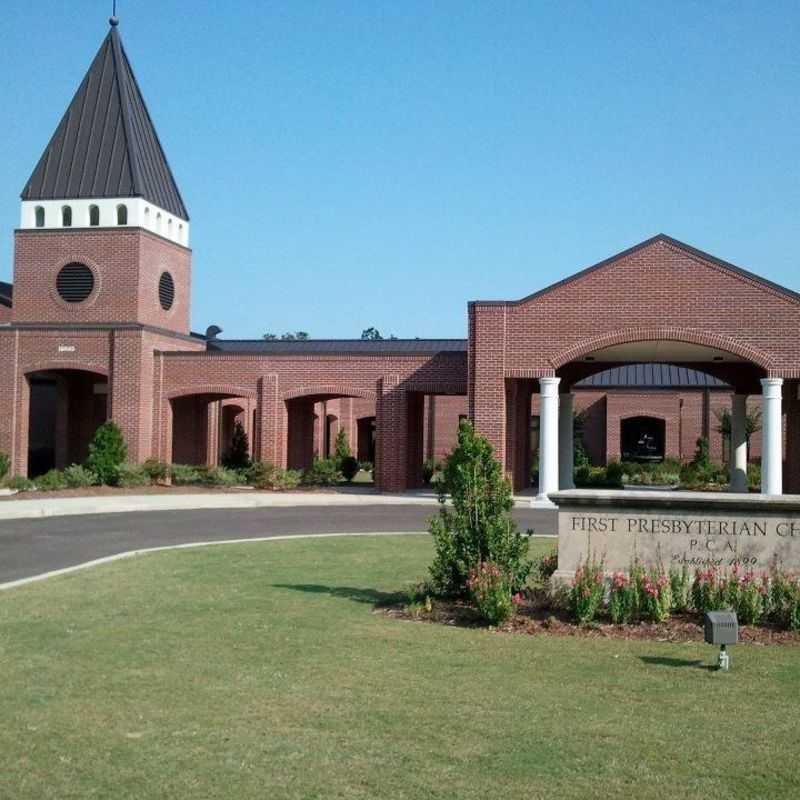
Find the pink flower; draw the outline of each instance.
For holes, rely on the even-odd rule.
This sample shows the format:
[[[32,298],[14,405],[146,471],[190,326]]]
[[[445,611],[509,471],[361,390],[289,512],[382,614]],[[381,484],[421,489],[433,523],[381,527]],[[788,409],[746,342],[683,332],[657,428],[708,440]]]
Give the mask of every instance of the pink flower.
[[[513,605],[521,606],[524,602],[524,596],[519,592],[514,594],[512,598]]]

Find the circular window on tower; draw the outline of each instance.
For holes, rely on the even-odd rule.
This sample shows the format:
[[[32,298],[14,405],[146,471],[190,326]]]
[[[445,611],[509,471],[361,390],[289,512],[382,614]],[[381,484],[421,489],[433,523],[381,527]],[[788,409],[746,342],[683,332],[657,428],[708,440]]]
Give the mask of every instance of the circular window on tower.
[[[85,301],[92,293],[95,283],[93,272],[89,267],[81,263],[71,263],[64,266],[59,272],[56,279],[56,288],[61,299],[69,303],[79,303]]]
[[[173,305],[175,297],[175,287],[173,279],[169,272],[165,271],[161,275],[159,280],[158,291],[160,305],[165,311],[169,311]]]

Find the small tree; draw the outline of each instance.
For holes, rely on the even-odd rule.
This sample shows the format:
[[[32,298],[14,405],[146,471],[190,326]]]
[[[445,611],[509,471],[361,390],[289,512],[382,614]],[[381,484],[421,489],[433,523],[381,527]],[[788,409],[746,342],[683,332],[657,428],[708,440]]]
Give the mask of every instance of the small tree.
[[[745,431],[746,445],[749,453],[750,447],[750,442],[752,435],[761,430],[762,424],[762,412],[758,409],[748,409],[745,418]],[[730,409],[724,408],[714,412],[717,419],[716,431],[721,434],[727,445],[730,446],[732,433],[732,419]]]
[[[338,432],[335,438],[334,445],[334,451],[333,458],[336,463],[338,468],[341,468],[342,461],[352,455],[345,430],[342,427]]]
[[[85,466],[94,473],[101,484],[116,485],[119,480],[119,468],[127,459],[127,448],[122,433],[117,424],[111,420],[99,426],[89,447],[89,454]]]
[[[223,465],[229,469],[244,470],[250,466],[249,447],[249,443],[247,435],[241,422],[237,420],[234,424],[230,447],[224,455],[222,461]]]
[[[446,460],[441,480],[437,485],[438,499],[442,506],[430,523],[430,532],[434,538],[435,556],[430,571],[434,588],[443,594],[465,595],[470,572],[485,562],[493,562],[507,575],[511,591],[517,591],[523,587],[532,566],[527,556],[529,542],[527,537],[519,532],[510,514],[513,507],[512,488],[503,475],[501,465],[494,457],[491,445],[484,437],[476,435],[469,421],[463,420],[459,426],[458,445]],[[445,506],[449,494],[453,509]]]

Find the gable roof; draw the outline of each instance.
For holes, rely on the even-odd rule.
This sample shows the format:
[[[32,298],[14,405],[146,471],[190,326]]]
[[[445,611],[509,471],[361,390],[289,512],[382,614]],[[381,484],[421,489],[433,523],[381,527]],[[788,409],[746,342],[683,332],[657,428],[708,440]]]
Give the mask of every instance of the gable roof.
[[[788,288],[764,278],[667,235],[660,233],[644,241],[582,270],[518,300],[510,301],[472,301],[469,305],[485,306],[500,305],[519,305],[527,303],[556,289],[576,281],[616,261],[660,242],[665,243],[681,250],[691,257],[716,265],[752,283],[759,285],[795,302],[800,302],[800,294]]]
[[[114,21],[90,67],[21,194],[22,200],[39,200],[141,197],[188,222],[189,217],[124,49]]]

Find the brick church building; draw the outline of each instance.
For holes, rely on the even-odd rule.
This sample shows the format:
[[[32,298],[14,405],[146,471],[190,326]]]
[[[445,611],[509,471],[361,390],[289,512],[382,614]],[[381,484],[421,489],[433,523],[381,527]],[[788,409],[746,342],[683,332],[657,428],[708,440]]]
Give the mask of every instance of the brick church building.
[[[337,432],[343,428],[360,459],[374,461],[376,488],[396,492],[420,485],[424,460],[443,456],[453,445],[459,417],[469,417],[490,440],[518,491],[528,486],[532,458],[539,458],[539,497],[572,484],[574,413],[582,411],[584,444],[594,463],[636,454],[644,441],[654,457],[692,458],[697,437],[708,435],[714,457],[730,462],[732,490],[746,491],[747,444],[744,425],[748,406],[762,409],[762,432],[752,440],[750,456],[762,458],[763,492],[800,491],[800,432],[798,415],[800,295],[662,234],[520,300],[469,303],[466,340],[225,340],[213,326],[201,335],[190,329],[191,269],[190,220],[112,17],[111,28],[23,190],[19,228],[15,232],[14,285],[0,284],[0,350],[6,367],[0,380],[0,450],[10,454],[15,474],[34,474],[82,460],[97,425],[109,418],[124,432],[132,462],[152,457],[169,463],[217,463],[238,419],[248,432],[253,457],[279,466],[301,468],[328,451]],[[731,411],[731,440],[724,444],[716,419],[723,408]]]

